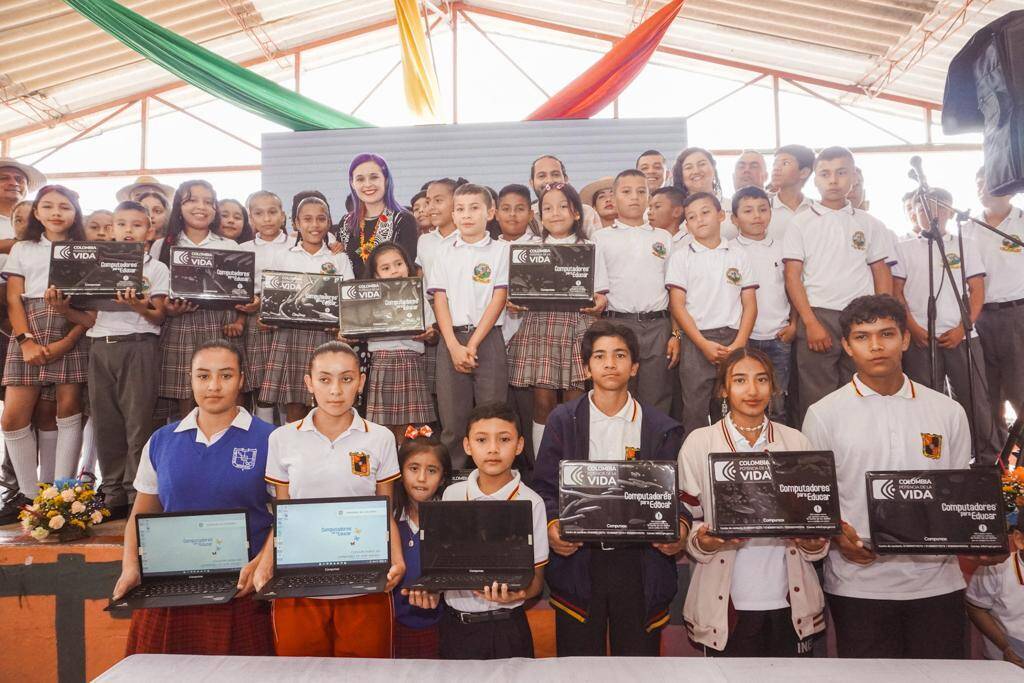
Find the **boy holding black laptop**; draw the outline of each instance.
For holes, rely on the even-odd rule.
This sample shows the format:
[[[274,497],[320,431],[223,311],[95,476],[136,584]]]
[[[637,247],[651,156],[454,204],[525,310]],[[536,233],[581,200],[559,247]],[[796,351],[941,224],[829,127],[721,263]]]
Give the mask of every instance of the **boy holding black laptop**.
[[[564,460],[614,461],[643,459],[674,462],[684,437],[682,426],[654,407],[639,403],[628,391],[629,380],[637,374],[640,354],[637,336],[631,328],[608,321],[596,321],[582,337],[582,357],[594,389],[582,397],[559,406],[551,413],[537,458],[533,482],[545,504],[548,522],[547,539],[553,552],[548,575],[551,605],[555,608],[557,652],[558,656],[602,656],[609,652],[613,655],[658,656],[660,648],[660,630],[668,621],[668,607],[677,589],[676,555],[684,548],[689,520],[680,518],[680,542],[665,544],[636,543],[616,545],[595,542],[577,543],[561,540],[559,522],[559,463]]]

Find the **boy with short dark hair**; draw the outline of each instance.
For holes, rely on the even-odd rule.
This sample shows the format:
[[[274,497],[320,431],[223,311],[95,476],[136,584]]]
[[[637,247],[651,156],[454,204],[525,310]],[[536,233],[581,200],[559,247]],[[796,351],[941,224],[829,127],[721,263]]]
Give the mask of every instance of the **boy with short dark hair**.
[[[802,189],[808,179],[813,173],[815,158],[813,150],[802,145],[784,145],[777,150],[774,157],[770,183],[775,193],[772,199],[772,221],[768,229],[769,234],[781,244],[786,231],[795,215],[809,209],[812,200],[803,194]]]
[[[674,462],[684,437],[682,426],[654,407],[637,401],[629,392],[629,379],[638,372],[639,343],[630,327],[606,321],[596,321],[585,333],[581,342],[583,360],[594,387],[588,394],[559,406],[550,414],[536,464],[534,486],[546,504],[548,524],[547,535],[552,554],[547,574],[551,604],[555,609],[557,656],[604,656],[609,645],[611,655],[636,656],[658,656],[661,629],[668,621],[668,607],[676,591],[675,555],[684,547],[689,521],[686,517],[680,519],[681,542],[673,544],[634,544],[574,543],[560,539],[559,514],[559,463],[564,460],[597,460],[606,461],[640,459]]]
[[[683,205],[685,198],[684,192],[673,186],[665,186],[654,190],[651,194],[648,212],[648,222],[652,227],[664,229],[672,235],[672,249],[675,249],[678,245],[688,234],[683,226]]]
[[[486,229],[495,212],[492,195],[485,187],[466,183],[455,190],[453,216],[459,235],[438,252],[434,266],[428,274],[428,293],[434,296],[433,304],[441,337],[437,355],[436,381],[439,415],[443,428],[441,440],[449,450],[454,468],[463,468],[467,457],[463,444],[468,415],[475,404],[506,400],[508,383],[505,344],[501,332],[508,287],[508,243],[491,239]]]

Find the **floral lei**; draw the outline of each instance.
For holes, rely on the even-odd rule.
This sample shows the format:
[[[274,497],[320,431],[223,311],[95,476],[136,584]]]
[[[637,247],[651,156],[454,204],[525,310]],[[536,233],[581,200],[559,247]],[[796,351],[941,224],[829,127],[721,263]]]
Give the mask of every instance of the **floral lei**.
[[[378,237],[381,242],[391,241],[393,233],[393,219],[394,213],[391,209],[385,208],[383,212],[378,216],[374,229],[368,237],[366,231],[366,216],[361,220],[359,226],[359,246],[358,253],[364,264],[378,242]]]

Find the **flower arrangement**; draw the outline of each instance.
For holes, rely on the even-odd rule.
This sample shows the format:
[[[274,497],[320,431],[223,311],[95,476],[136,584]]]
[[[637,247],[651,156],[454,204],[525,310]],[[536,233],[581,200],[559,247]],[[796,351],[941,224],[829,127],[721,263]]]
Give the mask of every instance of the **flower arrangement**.
[[[1016,512],[1018,508],[1024,507],[1024,467],[1019,466],[1010,470],[1004,470],[1002,478],[1002,489],[1006,506],[1007,515]]]
[[[39,484],[39,492],[32,504],[24,507],[19,516],[23,530],[34,539],[41,541],[54,534],[63,542],[84,536],[92,526],[102,523],[110,515],[110,511],[104,507],[90,483],[75,479],[56,480],[53,484],[43,483]]]

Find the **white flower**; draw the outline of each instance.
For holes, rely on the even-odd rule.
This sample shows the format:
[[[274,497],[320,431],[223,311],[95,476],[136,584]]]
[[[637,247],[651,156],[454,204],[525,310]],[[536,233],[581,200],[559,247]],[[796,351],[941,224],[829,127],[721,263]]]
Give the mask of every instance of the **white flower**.
[[[93,524],[100,524],[103,520],[103,514],[99,511],[94,511],[90,517]]]
[[[33,518],[29,517],[21,519],[21,525],[26,532],[30,531],[35,523]]]
[[[81,502],[76,500],[72,504],[70,510],[72,514],[80,514],[86,511],[86,506]]]
[[[41,540],[45,538],[49,535],[49,531],[42,527],[37,527],[30,532],[30,534],[33,538],[37,540]]]
[[[28,507],[28,510],[35,512],[39,510],[40,509],[38,504],[33,504]]]
[[[60,515],[58,515],[49,519],[49,527],[54,530],[59,530],[64,526],[66,521],[64,517]]]
[[[55,498],[61,494],[55,486],[50,486],[42,491],[41,496],[44,500],[49,500]]]
[[[71,489],[64,489],[60,494],[61,498],[66,502],[70,502],[75,501],[77,497],[75,492]]]

